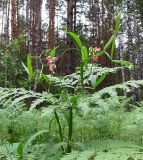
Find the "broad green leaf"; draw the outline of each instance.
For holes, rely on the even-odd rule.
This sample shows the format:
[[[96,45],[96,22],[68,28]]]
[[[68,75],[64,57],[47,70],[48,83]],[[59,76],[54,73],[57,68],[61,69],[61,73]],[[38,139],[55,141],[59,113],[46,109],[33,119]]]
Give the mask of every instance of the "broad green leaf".
[[[80,50],[81,53],[80,53],[82,57],[81,68],[80,66],[80,71],[81,85],[83,89],[84,87],[84,82],[83,84],[84,78],[84,66],[87,66],[88,62],[88,52],[86,47],[82,45],[82,43],[79,37],[77,37],[79,36],[72,32],[66,32],[75,40],[76,44]]]
[[[104,50],[105,52],[108,48],[109,50],[109,46],[110,47],[112,43],[115,38],[115,35],[113,34],[110,39],[107,43],[104,48]]]
[[[111,61],[113,59],[115,48],[115,43],[116,35],[115,38],[113,40],[111,50]]]
[[[115,40],[115,35],[113,34],[105,46],[104,45],[103,51],[99,52],[97,55],[97,56],[101,56],[106,53],[104,52],[107,51],[108,48],[109,50],[109,48],[114,40]]]
[[[67,32],[75,41],[79,48],[81,49],[83,46],[81,41],[78,35],[72,32]]]
[[[115,25],[114,38],[112,44],[111,55],[111,59],[113,59],[114,52],[115,48],[115,41],[120,28],[120,20],[119,16],[116,16],[115,19]]]
[[[17,150],[18,155],[22,156],[23,154],[24,145],[21,143],[19,143]]]
[[[134,68],[133,67],[133,64],[127,61],[117,60],[112,60],[113,62],[118,63],[130,69]]]
[[[36,140],[36,138],[44,133],[49,132],[46,130],[42,130],[44,131],[40,131],[31,136],[27,141],[24,146],[23,152],[25,153],[23,154],[26,154],[28,149],[28,147],[32,142],[35,138]]]
[[[27,65],[28,71],[30,78],[32,78],[34,74],[33,71],[33,70],[31,62],[29,54],[27,57]]]
[[[103,51],[101,51],[97,53],[97,56],[101,56],[105,54],[105,52]]]
[[[72,96],[70,99],[71,105],[74,105],[74,107],[77,103],[77,98],[79,98],[75,95],[76,96]]]
[[[88,52],[86,47],[84,45],[81,49],[82,57],[82,61],[83,61],[86,66],[88,62]]]
[[[92,84],[92,85],[94,89],[106,78],[107,74],[106,72],[105,74],[104,74],[99,78],[98,78],[96,82]]]
[[[115,16],[115,22],[116,24],[115,29],[115,33],[116,35],[119,31],[120,27],[120,17],[119,16]]]
[[[24,155],[23,154],[23,144],[21,143],[13,143],[12,147],[12,151],[14,155],[18,155],[17,154],[20,156]]]
[[[88,59],[88,52],[86,47],[84,45],[81,49],[82,55],[82,60],[85,61]]]

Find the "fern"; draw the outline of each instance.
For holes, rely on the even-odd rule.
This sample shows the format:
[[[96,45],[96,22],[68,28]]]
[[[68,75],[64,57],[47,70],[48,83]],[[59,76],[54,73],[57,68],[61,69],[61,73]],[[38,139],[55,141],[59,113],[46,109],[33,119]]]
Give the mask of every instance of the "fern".
[[[77,160],[84,160],[93,159],[94,158],[96,154],[95,150],[91,150],[93,149],[89,150],[86,150],[82,152],[80,152],[82,153],[78,155]]]
[[[57,101],[55,97],[52,96],[52,94],[49,94],[45,92],[41,93],[37,93],[33,91],[28,91],[22,88],[17,89],[13,88],[9,89],[5,88],[0,88],[1,93],[0,96],[0,104],[3,108],[4,107],[10,108],[15,106],[16,105],[17,105],[22,102],[25,102],[26,99],[31,98],[32,98],[31,107],[31,109],[36,108],[36,106],[40,104],[40,103],[47,102],[51,103],[51,104],[56,102]]]
[[[63,156],[60,160],[93,160],[91,159],[100,160],[119,160],[123,160],[132,158],[132,159],[136,160],[140,159],[142,160],[143,158],[143,148],[140,146],[130,142],[118,141],[109,140],[106,140],[102,141],[98,141],[92,142],[89,144],[87,144],[88,148],[90,145],[90,148],[86,149],[87,150],[81,152],[79,151],[74,151],[67,155]]]
[[[18,155],[13,153],[13,146],[11,145],[9,145],[5,144],[7,145],[0,145],[0,160],[16,160],[20,159],[25,160],[37,160],[41,159],[39,160],[44,160],[46,155],[45,146],[45,144],[40,146],[39,144],[38,146],[34,145],[31,149],[29,154],[28,154],[23,158],[19,158],[19,156]]]
[[[6,160],[7,158],[6,153],[5,155],[5,150],[1,145],[0,147],[0,160]]]
[[[76,160],[78,155],[81,153],[78,151],[72,151],[70,154],[67,154],[63,157],[59,159],[61,160]]]
[[[74,128],[75,126],[74,141],[82,141],[94,139],[99,138],[103,139],[110,138],[118,139],[133,140],[137,142],[142,139],[143,135],[142,124],[143,121],[142,110],[137,108],[131,112],[133,113],[124,112],[123,107],[130,102],[130,98],[125,98],[119,90],[124,90],[127,92],[132,92],[132,89],[139,87],[143,84],[143,80],[136,81],[129,81],[122,84],[118,84],[101,90],[91,95],[87,94],[80,95],[77,101],[77,105],[74,111]],[[50,123],[53,117],[50,117],[55,109],[60,109],[63,113],[59,112],[60,119],[63,130],[65,136],[67,132],[67,128],[66,123],[67,118],[65,114],[67,111],[67,107],[69,102],[70,96],[61,96],[59,99],[54,97],[52,94],[44,92],[42,93],[37,93],[33,91],[28,91],[22,88],[14,89],[0,88],[0,104],[3,109],[1,115],[3,114],[4,117],[1,123],[0,130],[2,133],[3,140],[5,134],[6,140],[11,142],[12,137],[14,142],[19,141],[25,142],[27,138],[34,134],[36,132],[43,129],[48,129],[56,134],[53,136],[57,137],[57,131],[56,127],[54,127],[50,130]],[[141,159],[142,155],[142,147],[139,146],[132,143],[130,144],[126,142],[116,141],[94,141],[86,144],[87,149],[83,151],[74,151],[70,154],[64,156],[60,159],[71,159],[75,160],[94,159],[115,159],[119,160],[132,158],[135,159]],[[60,145],[54,149],[54,145],[50,145],[45,148],[37,147],[37,152],[32,149],[36,146],[32,144],[30,148],[31,153],[26,155],[26,159],[44,159],[47,155],[48,159],[59,159],[61,156],[61,152],[58,152],[61,146]],[[9,160],[11,155],[13,159],[17,158],[17,155],[12,155],[10,145],[8,148],[10,153],[8,156],[7,150],[2,150],[3,146],[1,145],[0,153],[0,157],[4,159]],[[25,105],[25,100],[31,98],[30,108],[31,112],[28,112],[21,108]],[[39,110],[35,110],[33,109],[40,105],[46,107]],[[55,126],[55,122],[53,119],[52,125]],[[8,134],[9,129],[13,134]],[[56,141],[51,142],[56,144]],[[45,151],[50,150],[47,152]]]
[[[49,147],[48,152],[46,154],[45,160],[48,160],[50,156],[51,158],[52,156],[57,154],[60,149],[61,151],[61,147],[65,146],[68,144],[65,142],[62,142],[55,144]]]
[[[91,159],[95,157],[96,153],[94,149],[93,150],[91,149],[87,150],[86,150],[82,152],[76,151],[74,151],[69,154],[68,154],[63,157],[59,159],[61,160],[86,160]]]
[[[58,102],[57,99],[52,96],[52,94],[48,94],[44,92],[42,93],[36,93],[32,91],[27,91],[23,89],[2,89],[3,92],[0,94],[4,93],[2,94],[5,96],[1,97],[0,102],[1,105],[9,107],[15,106],[17,104],[21,102],[24,102],[24,100],[31,97],[33,98],[33,102],[31,104],[31,109],[36,108],[36,106],[44,102],[48,102],[52,104],[56,104],[54,103]],[[132,90],[133,87],[138,87],[141,85],[143,85],[143,80],[139,80],[137,81],[130,81],[123,84],[119,84],[109,87],[106,88],[101,90],[101,91],[95,93],[90,96],[89,95],[85,95],[85,100],[84,98],[85,103],[89,103],[96,102],[96,104],[103,107],[103,106],[107,106],[106,99],[106,97],[104,100],[103,96],[106,95],[110,96],[113,99],[111,100],[115,102],[118,104],[120,103],[119,99],[118,94],[118,89],[125,90],[128,92]],[[12,99],[14,99],[12,103],[11,104]],[[89,106],[89,105],[90,104],[86,105]],[[117,96],[118,98],[116,98]],[[83,104],[83,101],[82,102]]]
[[[88,113],[94,109],[101,108],[108,109],[108,107],[120,106],[121,109],[123,107],[120,105],[124,104],[120,102],[124,99],[123,98],[127,101],[132,100],[123,96],[123,92],[119,92],[119,90],[121,91],[132,92],[133,90],[133,88],[137,88],[143,85],[143,80],[131,80],[133,81],[129,81],[122,84],[118,84],[113,86],[107,87],[99,91],[92,94],[93,95],[86,94],[81,96],[78,100],[78,105],[80,109],[84,112],[84,115]]]
[[[80,84],[80,72],[77,68],[77,71],[74,73],[60,78],[60,79],[56,77],[51,77],[51,80],[55,86],[60,86],[64,88],[74,88]],[[91,73],[96,75],[97,77],[100,76],[104,75],[106,73],[116,73],[119,69],[120,71],[121,67],[107,68],[109,67],[100,67],[94,64],[93,65],[89,64],[88,65],[88,70],[87,68],[84,72],[84,84],[89,85],[90,83],[90,79]]]

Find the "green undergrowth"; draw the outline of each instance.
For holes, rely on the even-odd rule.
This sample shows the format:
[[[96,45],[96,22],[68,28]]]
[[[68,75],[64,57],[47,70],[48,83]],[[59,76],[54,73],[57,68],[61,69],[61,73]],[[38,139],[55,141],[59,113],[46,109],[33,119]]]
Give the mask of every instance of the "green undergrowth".
[[[143,84],[143,80],[133,80],[119,84],[104,88],[100,90],[100,86],[108,76],[110,73],[111,77],[115,73],[121,73],[122,68],[131,70],[133,67],[132,63],[123,60],[119,60],[114,56],[115,48],[115,42],[120,26],[120,20],[119,16],[115,16],[115,28],[112,36],[104,47],[100,48],[87,48],[81,40],[78,35],[72,32],[67,32],[77,45],[76,51],[79,52],[80,64],[73,74],[64,76],[56,76],[54,69],[56,69],[56,62],[61,55],[56,54],[58,46],[45,53],[48,55],[40,55],[46,57],[50,74],[44,73],[43,68],[46,66],[41,62],[42,70],[34,70],[30,55],[27,56],[27,64],[22,62],[22,65],[28,77],[23,86],[23,88],[0,88],[0,160],[99,160],[143,160],[143,102],[134,102],[135,98],[134,90],[142,88]],[[108,57],[110,62],[115,66],[119,65],[119,67],[107,68],[109,67],[102,67],[95,63],[99,57],[105,55]],[[45,88],[40,92],[42,93],[33,91],[39,85]],[[108,53],[109,48],[111,48],[111,53]]]
[[[58,99],[48,99],[45,93],[36,93],[32,91],[27,91],[23,89],[1,89],[1,103],[0,115],[1,119],[0,124],[0,139],[1,143],[0,148],[0,156],[2,160],[12,159],[14,160],[20,158],[17,154],[13,152],[13,145],[20,142],[24,145],[32,135],[43,130],[47,130],[47,132],[41,135],[30,143],[27,149],[28,151],[24,158],[30,160],[35,160],[39,159],[44,160],[45,158],[54,160],[59,159],[64,160],[68,159],[75,160],[87,160],[98,159],[102,160],[107,159],[115,159],[119,160],[128,159],[142,159],[142,155],[143,123],[143,107],[142,102],[134,104],[132,103],[133,99],[132,97],[128,98],[120,95],[116,92],[117,88],[122,88],[129,91],[132,86],[136,87],[143,82],[142,81],[136,82],[132,81],[127,83],[106,88],[94,94],[80,96],[77,102],[78,110],[74,110],[74,118],[73,123],[74,131],[72,139],[74,143],[72,152],[63,156],[63,151],[61,150],[61,146],[66,146],[66,143],[59,143],[60,139],[58,132],[58,127],[54,115],[54,110],[55,108],[59,110],[58,114],[60,118],[61,126],[64,132],[64,138],[66,141],[67,129],[67,119],[66,114],[67,110],[65,107],[67,104],[66,99],[62,99],[58,107],[57,102]],[[34,96],[33,101],[29,105],[32,110],[27,109],[25,98],[29,97]],[[47,102],[40,104],[40,108],[34,110],[39,104],[39,99]],[[15,93],[19,91],[19,95]],[[34,108],[33,105],[38,104]],[[128,108],[132,108],[128,112]]]

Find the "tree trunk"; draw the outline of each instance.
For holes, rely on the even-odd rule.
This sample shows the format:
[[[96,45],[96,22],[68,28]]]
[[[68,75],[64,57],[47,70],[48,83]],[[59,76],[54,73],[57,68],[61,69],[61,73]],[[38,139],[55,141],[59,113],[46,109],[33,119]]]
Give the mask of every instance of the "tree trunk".
[[[48,38],[48,49],[50,49],[54,47],[55,39],[55,11],[56,7],[55,9],[56,5],[56,0],[50,0],[48,4],[49,12],[49,23]]]
[[[69,50],[65,53],[63,61],[65,65],[64,66],[63,68],[62,66],[62,72],[66,74],[70,74],[74,72],[76,65],[76,64],[78,57],[76,56],[76,52],[72,50],[75,46],[74,45],[73,39],[67,35],[67,44],[66,42],[68,49]],[[75,24],[77,23],[73,21],[76,19],[76,0],[68,0],[67,3],[67,31],[70,32],[75,32],[75,26],[76,28]]]

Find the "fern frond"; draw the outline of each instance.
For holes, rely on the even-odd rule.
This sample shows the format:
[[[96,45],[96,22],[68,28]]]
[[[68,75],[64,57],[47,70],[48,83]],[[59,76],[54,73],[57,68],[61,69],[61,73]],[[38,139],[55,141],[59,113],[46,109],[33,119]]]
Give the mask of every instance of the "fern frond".
[[[143,160],[143,147],[142,147],[131,142],[117,141],[109,140],[106,140],[102,141],[97,141],[91,142],[90,146],[88,143],[88,147],[90,147],[84,151],[80,152],[81,151],[74,151],[67,155],[66,155],[59,159],[61,160],[91,160],[89,159],[96,160],[128,160],[132,158],[132,159],[137,160]]]
[[[41,93],[37,93],[33,91],[29,91],[22,88],[17,89],[13,88],[8,89],[6,88],[0,88],[0,95],[3,95],[1,96],[0,97],[0,106],[1,104],[4,109],[4,107],[11,108],[16,106],[14,105],[17,105],[22,102],[25,102],[26,99],[32,98],[31,101],[32,99],[31,105],[31,109],[37,108],[36,107],[36,106],[44,102],[49,102],[51,104],[56,102],[57,101],[55,97],[54,98],[52,94],[49,94],[45,92]]]
[[[76,160],[78,156],[80,153],[79,151],[73,151],[69,154],[67,154],[63,157],[59,159],[61,160]]]

